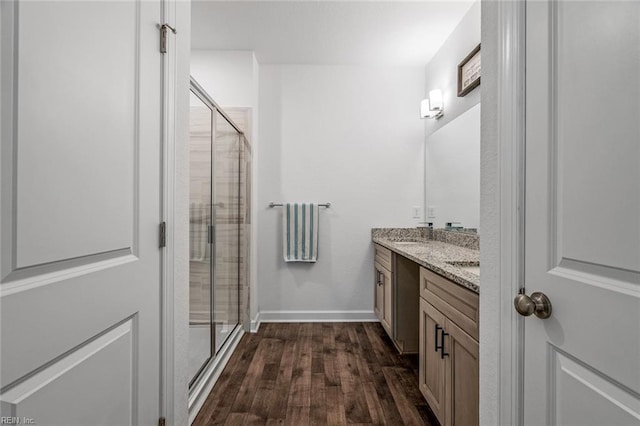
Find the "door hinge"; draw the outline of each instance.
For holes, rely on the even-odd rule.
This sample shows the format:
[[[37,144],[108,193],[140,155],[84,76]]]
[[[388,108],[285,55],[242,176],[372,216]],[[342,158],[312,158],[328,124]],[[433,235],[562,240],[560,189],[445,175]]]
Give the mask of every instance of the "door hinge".
[[[162,248],[166,247],[166,222],[162,222],[160,225],[159,230],[159,247]]]
[[[160,417],[158,422],[158,426],[166,426],[166,419],[164,417]]]
[[[167,43],[168,43],[167,39],[168,31],[166,30],[170,30],[174,33],[172,34],[177,34],[177,30],[171,26],[167,24],[163,24],[160,28],[160,53],[167,53]]]

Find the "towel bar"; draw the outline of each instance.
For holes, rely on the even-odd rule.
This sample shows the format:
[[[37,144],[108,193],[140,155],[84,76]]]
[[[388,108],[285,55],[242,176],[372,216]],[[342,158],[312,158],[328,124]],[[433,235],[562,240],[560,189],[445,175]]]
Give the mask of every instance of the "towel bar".
[[[270,208],[278,207],[282,207],[283,205],[282,203],[278,203],[270,202],[269,205]],[[324,203],[318,204],[318,206],[323,207],[329,208],[331,205],[331,203],[327,202],[328,203]]]

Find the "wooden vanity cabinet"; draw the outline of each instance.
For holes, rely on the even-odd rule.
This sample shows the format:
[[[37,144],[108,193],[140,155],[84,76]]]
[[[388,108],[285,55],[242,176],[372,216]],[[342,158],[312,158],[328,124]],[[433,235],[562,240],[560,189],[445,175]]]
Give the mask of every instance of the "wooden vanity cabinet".
[[[382,321],[384,317],[384,285],[382,279],[384,279],[384,274],[382,266],[376,262],[374,272],[375,280],[375,293],[374,308],[374,312],[380,321]]]
[[[444,327],[450,338],[444,343],[449,356],[445,358],[447,362],[446,386],[447,404],[448,409],[444,425],[479,425],[479,343],[452,322],[446,319]]]
[[[446,356],[444,359],[438,349],[440,335],[438,327],[443,326],[445,322],[445,316],[430,305],[422,298],[420,298],[419,345],[419,387],[421,392],[427,401],[431,409],[442,425],[444,425],[445,412]]]
[[[391,337],[393,330],[393,293],[392,255],[390,250],[376,244],[375,246],[375,267],[374,271],[375,289],[375,297],[374,310],[383,327]]]
[[[477,425],[479,421],[479,373],[478,316],[478,295],[422,267],[420,273],[421,288],[420,315],[419,388],[442,426],[460,425],[469,426]]]
[[[374,243],[375,253],[375,267],[374,271],[375,291],[374,311],[385,330],[401,354],[418,353],[419,347],[419,338],[417,316],[419,309],[419,289],[420,269],[418,264],[379,245]]]
[[[376,287],[375,296],[375,305],[374,310],[384,329],[391,335],[392,331],[392,276],[391,272],[379,263],[375,261],[375,283]]]

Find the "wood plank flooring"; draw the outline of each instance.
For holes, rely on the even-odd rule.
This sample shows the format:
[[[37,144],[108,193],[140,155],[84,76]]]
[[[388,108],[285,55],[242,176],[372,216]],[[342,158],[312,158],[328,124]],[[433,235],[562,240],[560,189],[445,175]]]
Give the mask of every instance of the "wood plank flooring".
[[[375,425],[438,425],[419,390],[417,380],[417,356],[401,357],[379,323],[269,323],[261,325],[258,334],[245,334],[194,422],[195,426],[220,424],[235,425],[344,425],[348,424]]]

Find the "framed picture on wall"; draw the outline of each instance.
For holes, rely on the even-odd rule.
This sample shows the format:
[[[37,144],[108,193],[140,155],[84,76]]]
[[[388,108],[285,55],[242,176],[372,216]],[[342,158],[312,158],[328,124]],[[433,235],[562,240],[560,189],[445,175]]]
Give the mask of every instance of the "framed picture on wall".
[[[457,97],[463,97],[480,85],[481,71],[481,46],[479,43],[478,46],[471,51],[462,61],[458,66],[458,82],[457,86],[458,92]]]

